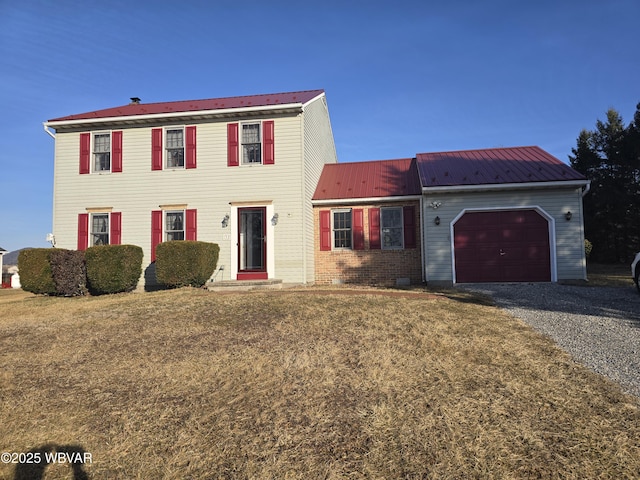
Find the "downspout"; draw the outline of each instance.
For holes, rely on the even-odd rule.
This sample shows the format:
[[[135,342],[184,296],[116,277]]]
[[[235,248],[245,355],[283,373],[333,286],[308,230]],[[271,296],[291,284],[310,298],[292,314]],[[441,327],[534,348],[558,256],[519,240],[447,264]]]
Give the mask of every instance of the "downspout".
[[[582,193],[582,198],[584,198],[590,190],[590,188],[591,182],[589,181],[585,186],[585,187]]]
[[[426,275],[426,250],[424,216],[424,194],[422,194],[420,198],[419,204],[420,212],[420,221],[421,243],[421,258],[422,278],[422,282],[425,283],[427,282]]]

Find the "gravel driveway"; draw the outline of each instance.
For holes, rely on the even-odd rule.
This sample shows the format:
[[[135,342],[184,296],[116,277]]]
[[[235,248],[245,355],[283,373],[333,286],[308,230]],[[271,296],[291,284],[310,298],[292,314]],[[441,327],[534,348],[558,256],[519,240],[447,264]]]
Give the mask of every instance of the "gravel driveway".
[[[543,283],[530,284],[481,284],[465,285],[460,288],[490,295],[498,305],[524,321],[540,332],[549,336],[575,359],[597,372],[619,383],[625,392],[640,396],[640,296],[634,287],[620,288],[574,286]]]

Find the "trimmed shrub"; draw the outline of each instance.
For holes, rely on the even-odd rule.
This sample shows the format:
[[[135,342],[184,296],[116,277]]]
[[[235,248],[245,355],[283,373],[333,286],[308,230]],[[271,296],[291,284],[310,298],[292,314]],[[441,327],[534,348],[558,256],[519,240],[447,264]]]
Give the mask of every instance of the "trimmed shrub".
[[[141,247],[133,245],[104,245],[89,247],[85,252],[85,256],[88,288],[92,294],[108,294],[131,291],[135,289],[142,272],[143,251]]]
[[[219,253],[219,244],[196,241],[170,241],[161,243],[156,248],[156,277],[158,282],[170,287],[180,287],[185,286],[202,287],[212,275],[217,265]]]
[[[20,276],[21,286],[23,290],[36,294],[53,295],[57,293],[56,286],[53,279],[50,261],[50,256],[54,249],[50,248],[32,248],[20,252],[18,258],[18,265]]]
[[[62,249],[51,249],[49,256],[52,276],[56,289],[57,295],[70,296],[77,296],[87,294],[86,281],[86,271],[84,255],[84,251],[78,251]]]
[[[593,246],[592,244],[589,240],[585,239],[584,242],[585,249],[585,253],[586,259],[589,259]]]

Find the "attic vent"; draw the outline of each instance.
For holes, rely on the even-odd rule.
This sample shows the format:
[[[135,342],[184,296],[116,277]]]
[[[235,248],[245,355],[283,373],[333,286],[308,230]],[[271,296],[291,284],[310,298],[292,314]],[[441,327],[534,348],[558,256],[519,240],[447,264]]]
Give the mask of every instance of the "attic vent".
[[[130,100],[131,100],[131,104],[140,104],[141,100],[140,98],[136,97],[131,97]]]

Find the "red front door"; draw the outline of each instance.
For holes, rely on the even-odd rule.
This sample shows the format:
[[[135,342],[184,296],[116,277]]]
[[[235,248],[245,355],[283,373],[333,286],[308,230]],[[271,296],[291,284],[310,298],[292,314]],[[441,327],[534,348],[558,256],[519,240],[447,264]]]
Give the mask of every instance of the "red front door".
[[[266,260],[266,207],[238,208],[238,268],[237,280],[245,280],[268,279]]]
[[[469,212],[463,215],[454,226],[454,238],[456,283],[487,282],[547,282],[551,280],[549,229],[548,221],[534,210],[513,210],[511,211]]]

